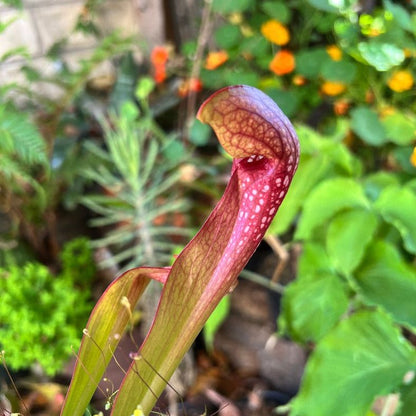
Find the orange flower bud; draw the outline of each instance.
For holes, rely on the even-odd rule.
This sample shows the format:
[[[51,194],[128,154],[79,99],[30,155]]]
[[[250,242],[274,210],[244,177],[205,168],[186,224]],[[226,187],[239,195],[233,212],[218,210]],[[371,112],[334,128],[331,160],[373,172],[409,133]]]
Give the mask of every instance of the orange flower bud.
[[[373,103],[375,98],[374,93],[372,90],[366,90],[365,95],[365,102],[368,103]]]
[[[167,78],[166,71],[166,65],[169,55],[168,49],[163,46],[157,46],[153,48],[150,56],[150,60],[153,67],[153,73],[154,79],[156,83],[162,83]]]
[[[202,83],[200,79],[196,78],[191,78],[188,80],[186,80],[181,83],[178,88],[178,95],[181,97],[186,97],[189,93],[194,92],[200,92],[202,89]]]
[[[297,86],[301,86],[306,84],[307,81],[305,77],[301,75],[295,75],[292,80],[292,83]]]
[[[293,53],[287,50],[282,50],[277,53],[272,60],[269,65],[269,69],[277,75],[284,75],[290,73],[294,70],[295,66],[295,59]]]

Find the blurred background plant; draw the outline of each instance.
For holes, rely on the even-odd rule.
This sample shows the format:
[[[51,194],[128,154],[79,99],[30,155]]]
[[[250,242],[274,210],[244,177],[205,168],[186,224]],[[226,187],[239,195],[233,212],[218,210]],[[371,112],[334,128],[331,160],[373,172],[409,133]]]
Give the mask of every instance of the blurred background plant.
[[[255,2],[250,0],[224,2],[214,1],[206,4],[213,27],[213,40],[206,40],[206,49],[198,76],[204,86],[213,89],[236,83],[245,83],[265,90],[296,123],[302,151],[300,164],[288,194],[268,233],[279,238],[288,251],[301,253],[297,260],[296,280],[284,290],[278,324],[280,334],[289,336],[306,347],[313,346],[299,394],[286,409],[295,415],[366,414],[377,394],[399,392],[402,403],[396,414],[405,415],[414,403],[407,392],[416,392],[416,383],[403,378],[407,370],[414,375],[416,358],[414,343],[415,319],[413,302],[416,292],[415,242],[416,234],[413,217],[416,211],[415,164],[416,123],[414,101],[416,11],[413,3],[347,1],[334,3],[328,0],[296,2],[269,1]],[[200,42],[191,41],[183,46],[182,53],[194,58]],[[359,376],[350,366],[357,360],[361,363]],[[364,381],[372,378],[373,388],[362,389]],[[384,363],[391,367],[383,373],[376,367]],[[400,331],[407,333],[405,341]]]
[[[130,101],[121,102],[117,111],[110,115],[110,120],[101,119],[106,150],[91,142],[86,142],[86,147],[91,156],[91,164],[80,171],[81,175],[100,186],[102,193],[83,196],[81,202],[99,216],[91,220],[91,225],[95,227],[107,228],[103,237],[96,240],[94,246],[112,248],[113,255],[100,265],[105,267],[114,262],[123,270],[141,265],[155,266],[167,265],[171,263],[175,249],[192,235],[192,231],[187,227],[186,212],[189,208],[190,203],[184,196],[181,167],[189,157],[180,141],[173,135],[166,134],[155,122],[149,108],[148,98],[154,87],[152,78],[142,77],[138,84],[135,93],[139,106]]]
[[[80,186],[76,168],[84,163],[83,155],[79,153],[81,139],[88,129],[92,126],[88,119],[88,114],[83,107],[90,99],[86,87],[90,76],[97,65],[126,51],[132,47],[132,39],[123,38],[116,31],[102,40],[88,59],[81,62],[78,69],[70,69],[60,57],[60,51],[66,40],[60,40],[50,48],[47,57],[58,70],[52,75],[45,75],[32,64],[24,48],[11,49],[0,58],[0,64],[19,56],[25,58],[25,62],[21,69],[26,81],[18,84],[14,82],[2,84],[0,99],[0,148],[1,152],[0,181],[2,189],[1,198],[1,208],[11,220],[10,238],[18,237],[24,240],[31,246],[39,260],[52,263],[59,253],[59,247],[56,226],[56,212],[61,203],[71,204],[71,194]],[[72,31],[95,34],[96,30],[92,19],[86,22],[81,15]],[[36,90],[38,84],[51,85],[59,91],[59,99],[52,99]],[[90,1],[85,7],[89,7],[87,15],[91,17],[98,2]],[[12,19],[0,26],[0,36],[16,20]]]
[[[64,246],[60,256],[61,268],[60,273],[53,273],[44,265],[35,261],[18,263],[12,253],[5,254],[5,266],[0,269],[0,288],[2,300],[0,307],[0,347],[4,354],[4,360],[12,371],[37,367],[36,374],[40,372],[50,376],[61,370],[78,348],[84,326],[91,309],[91,284],[95,276],[95,270],[91,248],[88,239],[82,237],[69,242]]]

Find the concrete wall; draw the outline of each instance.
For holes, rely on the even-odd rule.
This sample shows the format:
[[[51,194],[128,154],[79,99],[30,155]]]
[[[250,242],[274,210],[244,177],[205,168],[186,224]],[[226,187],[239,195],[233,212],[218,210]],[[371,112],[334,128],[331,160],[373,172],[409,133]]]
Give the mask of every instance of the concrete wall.
[[[18,18],[6,31],[0,34],[0,57],[9,50],[21,46],[26,47],[33,60],[34,65],[46,74],[54,71],[54,64],[44,57],[49,48],[57,41],[68,38],[63,57],[67,63],[76,65],[79,60],[88,56],[97,44],[96,38],[92,36],[86,36],[78,33],[70,35],[80,13],[85,13],[84,0],[23,0],[23,10],[19,11],[3,4],[0,0],[0,22],[3,23],[14,17]],[[124,35],[137,35],[139,45],[139,39],[143,39],[149,47],[164,42],[165,37],[162,4],[162,0],[104,0],[98,9],[96,21],[100,30],[104,34],[108,34],[115,29],[120,29]],[[18,70],[23,61],[16,56],[6,62],[0,64],[0,83],[23,80]],[[106,63],[96,72],[97,76],[102,76],[112,69],[110,64]]]

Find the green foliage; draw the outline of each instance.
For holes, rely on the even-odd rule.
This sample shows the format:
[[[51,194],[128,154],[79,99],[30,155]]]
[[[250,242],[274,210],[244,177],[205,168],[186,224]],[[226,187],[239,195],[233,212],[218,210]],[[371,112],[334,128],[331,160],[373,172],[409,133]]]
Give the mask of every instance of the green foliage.
[[[69,280],[82,287],[90,287],[90,284],[96,273],[96,266],[93,258],[91,244],[90,240],[85,237],[79,237],[68,242],[64,245],[60,255],[61,264],[62,270],[61,274],[64,278]]]
[[[416,294],[416,269],[411,260],[415,253],[416,230],[414,226],[414,214],[416,210],[416,191],[407,172],[399,168],[394,172],[381,171],[370,174],[359,168],[364,164],[369,171],[368,162],[361,155],[361,160],[337,139],[337,129],[332,136],[322,136],[303,127],[298,130],[304,151],[293,185],[271,228],[272,232],[287,232],[296,219],[294,238],[303,244],[297,279],[287,287],[283,297],[279,326],[281,332],[288,334],[298,342],[316,344],[309,360],[299,394],[292,404],[294,415],[324,416],[336,413],[358,416],[366,413],[375,397],[401,389],[405,392],[409,389],[403,381],[404,373],[415,370],[416,349],[401,337],[400,326],[413,333],[416,327],[414,301]],[[404,409],[411,399],[403,392]]]
[[[85,240],[81,239],[72,241],[65,246],[63,254],[63,268],[61,273],[57,275],[52,274],[48,268],[40,263],[30,262],[22,266],[13,264],[0,269],[0,292],[2,293],[0,305],[0,349],[5,351],[5,358],[8,365],[15,370],[27,368],[36,363],[40,364],[46,374],[52,375],[59,371],[76,349],[79,344],[83,328],[86,322],[90,308],[90,294],[85,285],[85,281],[91,280],[94,272],[92,254]],[[76,246],[79,257],[68,258],[69,254],[74,252]],[[75,285],[76,281],[83,282],[82,290]],[[82,270],[82,277],[73,274]]]
[[[1,154],[10,158],[19,160],[23,164],[31,166],[36,165],[48,166],[48,162],[46,145],[38,130],[29,119],[27,115],[7,107],[0,107],[0,148]]]
[[[206,345],[208,349],[212,351],[214,346],[214,341],[215,335],[221,325],[225,320],[229,314],[230,306],[230,300],[229,296],[225,296],[219,303],[206,322],[203,329],[203,334]]]
[[[387,139],[385,130],[378,117],[376,113],[367,107],[365,106],[360,106],[351,111],[351,126],[352,130],[366,142],[374,146],[379,146],[386,142]]]
[[[365,415],[375,396],[384,395],[398,388],[401,384],[406,372],[416,369],[416,350],[403,337],[388,315],[378,310],[357,312],[334,328],[317,346],[308,363],[301,391],[292,404],[292,414],[298,416],[341,414],[347,416],[358,416]]]
[[[11,198],[25,198],[25,194],[32,192],[31,198],[39,204],[40,209],[44,209],[46,204],[46,194],[41,182],[45,177],[41,179],[38,172],[47,177],[49,174],[49,166],[46,145],[36,126],[32,123],[26,115],[10,107],[2,106],[0,102],[0,185],[2,188],[2,194],[0,201],[2,208],[8,211],[8,206]]]
[[[81,61],[76,69],[70,69],[61,53],[66,40],[60,40],[49,50],[46,58],[54,62],[55,73],[46,75],[33,66],[28,55],[22,48],[12,49],[0,57],[0,62],[6,62],[17,57],[24,58],[20,70],[26,79],[21,84],[13,83],[3,83],[0,90],[0,186],[2,190],[0,200],[0,208],[10,219],[13,238],[26,240],[40,260],[48,258],[51,262],[57,260],[58,248],[55,224],[56,209],[62,201],[68,207],[74,205],[74,201],[83,190],[83,184],[77,170],[85,164],[87,158],[81,151],[80,143],[75,136],[88,129],[85,110],[80,103],[86,95],[85,86],[94,69],[103,62],[130,49],[132,45],[132,39],[123,37],[115,32],[99,40],[90,57]],[[100,0],[91,0],[86,2],[83,12],[73,31],[86,33],[89,26],[91,33],[95,32],[93,17]],[[39,85],[44,86],[50,84],[61,93],[59,100],[52,100],[34,90]],[[0,35],[16,18],[0,25]],[[79,106],[77,112],[70,106]],[[18,107],[15,98],[20,98]],[[74,114],[80,115],[78,120]]]
[[[283,314],[280,320],[280,330],[291,334],[294,339],[301,342],[314,341],[318,341],[332,329],[346,311],[348,306],[348,299],[346,286],[337,275],[328,271],[323,271],[318,274],[305,274],[299,279],[287,288],[283,299],[282,312]],[[306,310],[307,313],[299,313],[300,310]],[[309,299],[314,298],[313,304]]]
[[[279,1],[264,1],[260,2],[232,0],[226,2],[214,1],[211,8],[223,23],[217,26],[213,36],[215,43],[206,54],[223,49],[229,58],[215,67],[202,70],[201,79],[206,87],[215,88],[233,83],[247,83],[265,90],[282,108],[286,113],[297,121],[308,122],[312,119],[315,124],[321,127],[328,117],[348,115],[351,129],[367,146],[381,146],[390,141],[412,140],[416,122],[410,113],[415,109],[412,91],[416,70],[413,59],[416,48],[414,29],[416,10],[414,3],[400,5],[390,1],[385,1],[365,7],[357,0],[339,2],[323,0],[290,3]],[[295,60],[294,68],[277,67],[272,61],[281,50],[291,53]],[[279,22],[284,28],[268,32],[264,25],[272,21]],[[386,112],[386,108],[395,114],[391,121],[384,120],[392,115]],[[395,78],[398,73],[406,73],[404,78]],[[343,110],[336,109],[339,102],[345,106]],[[287,40],[282,31],[288,32]],[[323,111],[315,111],[318,106]]]
[[[180,172],[179,167],[184,157],[182,145],[172,137],[167,136],[158,126],[153,119],[147,104],[147,97],[152,88],[147,79],[142,79],[136,91],[141,104],[142,112],[132,103],[128,101],[121,105],[119,114],[111,116],[111,126],[107,121],[102,121],[105,137],[106,150],[92,143],[87,143],[87,149],[95,158],[94,162],[82,171],[83,176],[100,186],[104,193],[84,196],[81,202],[100,216],[91,220],[91,225],[97,227],[110,227],[105,236],[93,242],[97,246],[111,247],[114,255],[109,261],[117,263],[127,268],[143,264],[151,265],[169,264],[172,253],[178,243],[169,237],[174,236],[178,237],[191,234],[189,230],[173,225],[171,216],[175,213],[183,213],[189,203],[180,194]]]

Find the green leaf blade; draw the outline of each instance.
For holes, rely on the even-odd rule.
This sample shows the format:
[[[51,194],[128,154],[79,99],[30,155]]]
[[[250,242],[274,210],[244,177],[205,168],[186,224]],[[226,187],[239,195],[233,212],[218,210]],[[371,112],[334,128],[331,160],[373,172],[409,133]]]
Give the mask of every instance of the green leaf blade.
[[[311,237],[316,227],[322,225],[337,213],[347,208],[361,207],[366,208],[368,205],[368,201],[360,184],[353,179],[340,177],[337,177],[326,180],[316,187],[304,204],[303,214],[299,222],[295,237],[297,239],[307,239]]]
[[[325,175],[329,168],[329,160],[326,158],[317,156],[319,157],[301,157],[300,162],[300,168],[294,178],[290,189],[283,203],[269,229],[269,233],[274,234],[280,234],[287,231],[290,226],[297,215],[301,207],[303,202],[309,193],[313,188]]]
[[[348,211],[340,212],[334,217],[329,225],[326,243],[328,254],[334,266],[338,271],[347,276],[350,275],[359,264],[363,257],[366,248],[371,241],[377,228],[378,222],[376,217],[371,211],[360,209],[353,209]]]
[[[366,414],[376,396],[390,393],[400,385],[406,372],[416,368],[416,356],[415,351],[403,337],[398,329],[387,315],[379,311],[362,311],[356,313],[348,319],[342,322],[321,341],[312,354],[308,362],[299,394],[293,402],[293,416],[332,416],[336,414],[346,416],[361,416]]]
[[[165,282],[170,268],[137,268],[124,273],[109,286],[100,299],[90,316],[77,358],[77,362],[69,390],[66,397],[64,406],[61,412],[61,416],[83,415],[96,389],[130,319],[131,310],[124,304],[123,298],[127,299],[130,305],[134,306],[152,278],[161,282]]]
[[[362,266],[357,271],[355,277],[358,287],[359,292],[370,305],[380,305],[391,314],[396,321],[414,329],[416,328],[415,300],[416,298],[416,269],[404,262],[396,248],[392,245],[384,241],[376,241],[369,249]]]
[[[354,132],[364,141],[369,144],[375,146],[379,146],[383,144],[387,141],[386,133],[384,127],[380,121],[377,114],[369,108],[364,106],[361,106],[356,108],[351,111],[351,127]]]
[[[301,278],[288,286],[283,297],[282,308],[282,312],[279,318],[279,330],[290,335],[295,340],[302,343],[313,342],[317,342],[329,332],[346,310],[348,306],[348,298],[345,286],[337,276],[328,272],[321,272]]]
[[[390,186],[382,191],[374,205],[384,219],[398,229],[401,235],[406,249],[411,253],[416,254],[416,223],[415,219],[416,207],[416,194],[409,188],[397,186]]]
[[[206,345],[209,350],[212,351],[214,347],[214,338],[217,331],[228,315],[230,308],[230,300],[229,296],[225,296],[219,303],[209,318],[206,322],[203,331],[203,333]]]

